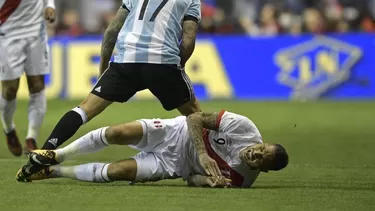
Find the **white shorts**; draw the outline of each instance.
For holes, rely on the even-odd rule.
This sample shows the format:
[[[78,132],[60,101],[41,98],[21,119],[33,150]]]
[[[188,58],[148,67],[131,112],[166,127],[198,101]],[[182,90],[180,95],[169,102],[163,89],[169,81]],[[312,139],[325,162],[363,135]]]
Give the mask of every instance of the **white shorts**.
[[[1,38],[0,36],[0,80],[11,80],[19,78],[22,76],[23,72],[25,72],[27,76],[31,76],[44,75],[49,73],[49,60],[48,62],[49,52],[48,45],[46,37],[32,37],[23,39]]]
[[[172,119],[146,119],[138,120],[142,125],[144,134],[142,140],[135,146],[129,146],[133,148],[142,151],[133,157],[137,163],[137,172],[135,182],[158,181],[164,179],[172,179],[181,177],[181,171],[180,167],[182,153],[181,152],[184,141],[184,130],[186,130],[185,124],[186,118],[184,117],[179,117]]]

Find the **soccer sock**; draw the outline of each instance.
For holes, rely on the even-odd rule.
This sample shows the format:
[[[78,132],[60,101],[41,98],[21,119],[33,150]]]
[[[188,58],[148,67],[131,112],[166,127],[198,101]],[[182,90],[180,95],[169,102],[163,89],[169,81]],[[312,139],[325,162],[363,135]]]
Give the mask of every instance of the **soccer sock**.
[[[45,92],[43,89],[41,92],[37,93],[30,94],[30,99],[28,109],[28,117],[29,121],[28,130],[26,138],[32,138],[36,140],[43,122],[44,117],[46,112],[47,104],[46,99]]]
[[[111,182],[111,181],[108,176],[107,172],[110,164],[102,163],[90,163],[81,165],[73,166],[62,166],[58,165],[49,167],[51,171],[53,176],[58,177],[63,177],[82,181],[93,182],[103,183],[104,182]]]
[[[16,108],[16,101],[15,99],[10,101],[8,101],[1,96],[0,99],[0,107],[1,119],[5,133],[8,133],[14,130],[15,126],[13,119]]]
[[[88,119],[87,115],[86,114],[81,108],[77,107],[70,111],[65,114],[60,120],[55,127],[42,148],[43,149],[55,149],[61,145],[67,140],[73,136],[80,127],[82,125],[86,123]]]
[[[104,127],[90,132],[73,142],[67,146],[66,147],[55,150],[57,162],[62,162],[72,156],[82,154],[91,153],[99,151],[109,145],[105,136],[105,132],[108,127]]]

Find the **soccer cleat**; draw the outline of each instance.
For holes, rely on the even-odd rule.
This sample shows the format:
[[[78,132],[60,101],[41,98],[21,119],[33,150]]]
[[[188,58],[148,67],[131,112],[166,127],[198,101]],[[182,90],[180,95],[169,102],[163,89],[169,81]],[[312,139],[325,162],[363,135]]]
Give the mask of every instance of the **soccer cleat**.
[[[34,174],[42,170],[42,167],[34,166],[29,162],[20,169],[18,171],[16,175],[16,180],[19,182],[30,182],[29,177]]]
[[[19,182],[25,182],[23,183],[31,182],[35,180],[41,180],[51,178],[53,178],[52,172],[54,171],[53,169],[51,170],[50,171],[49,167],[42,169],[38,169],[40,170],[36,172],[31,174],[30,173],[26,173],[27,169],[26,165],[23,167],[17,172],[16,179]]]
[[[5,134],[7,135],[6,136],[8,148],[13,155],[16,156],[21,156],[22,154],[22,147],[20,143],[17,135],[15,130]]]
[[[58,163],[56,159],[56,153],[52,150],[33,150],[29,155],[29,162],[34,165],[36,166],[43,167],[47,167],[51,165],[51,164],[55,164]],[[37,172],[33,172],[31,173],[35,173]]]
[[[36,173],[32,174],[28,179],[31,183],[31,181],[40,180],[51,178],[55,177],[52,174],[54,170],[49,168],[48,166],[47,168],[45,168],[41,170]]]
[[[36,140],[32,138],[28,138],[27,140],[26,138],[24,149],[24,154],[28,155],[28,154],[37,149],[37,147]]]

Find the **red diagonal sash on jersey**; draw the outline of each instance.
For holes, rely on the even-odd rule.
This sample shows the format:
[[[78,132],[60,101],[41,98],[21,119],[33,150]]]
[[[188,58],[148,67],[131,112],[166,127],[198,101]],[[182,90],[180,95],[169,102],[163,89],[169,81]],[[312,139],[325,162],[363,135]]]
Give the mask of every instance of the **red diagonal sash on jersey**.
[[[0,9],[0,26],[4,23],[17,8],[21,2],[21,0],[5,0],[5,2],[1,8]]]
[[[232,181],[232,185],[236,187],[241,187],[243,183],[244,179],[242,175],[241,175],[229,166],[213,149],[210,143],[208,138],[209,136],[209,131],[205,129],[204,128],[204,133],[203,138],[206,148],[208,155],[217,162],[218,165],[223,174],[226,178],[230,178]]]

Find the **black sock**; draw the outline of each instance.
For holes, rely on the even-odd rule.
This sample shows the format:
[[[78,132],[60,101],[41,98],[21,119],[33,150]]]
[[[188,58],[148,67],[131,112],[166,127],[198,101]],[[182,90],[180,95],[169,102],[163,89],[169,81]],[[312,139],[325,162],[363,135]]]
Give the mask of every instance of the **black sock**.
[[[55,149],[61,145],[66,141],[73,136],[83,123],[83,121],[81,115],[76,112],[72,110],[71,110],[64,115],[57,124],[50,135],[47,140],[44,144],[42,148],[43,149]]]

